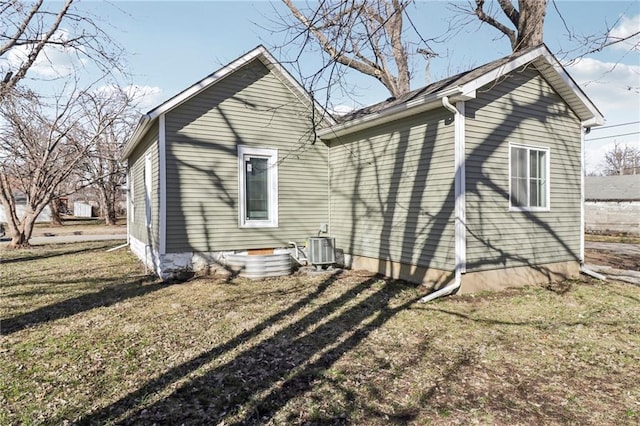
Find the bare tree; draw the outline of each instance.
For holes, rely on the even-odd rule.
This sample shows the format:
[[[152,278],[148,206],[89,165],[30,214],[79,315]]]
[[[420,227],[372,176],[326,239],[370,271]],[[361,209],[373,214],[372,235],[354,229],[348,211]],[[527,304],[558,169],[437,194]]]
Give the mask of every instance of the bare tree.
[[[457,7],[474,15],[481,21],[488,24],[498,30],[508,38],[513,52],[537,46],[543,43],[543,32],[544,20],[546,12],[547,0],[518,0],[518,7],[516,8],[511,0],[497,0],[500,10],[507,19],[506,24],[497,18],[499,12],[494,9],[492,3],[487,10],[485,6],[485,0],[475,0],[475,8],[471,6],[472,10],[467,10],[460,6]]]
[[[6,95],[0,107],[0,116],[5,124],[0,131],[0,200],[5,210],[9,232],[12,239],[10,247],[28,246],[36,219],[53,198],[59,185],[75,172],[79,164],[84,160],[111,123],[108,119],[104,121],[90,133],[82,131],[88,121],[86,103],[90,101],[90,96],[86,92],[75,91],[70,95],[56,98],[52,104],[48,104],[34,92],[14,89],[10,95]],[[20,216],[17,208],[16,197],[18,193],[23,193],[26,199],[26,208]]]
[[[120,57],[123,52],[89,15],[74,10],[74,0],[67,0],[62,4],[46,3],[42,0],[27,2],[13,0],[0,2],[0,58],[6,59],[13,53],[10,60],[3,61],[0,66],[0,100],[26,76],[28,71],[45,52],[45,49],[50,47],[62,49],[81,58],[88,59],[106,74],[116,69],[120,70]]]
[[[296,42],[301,46],[300,53],[304,50],[312,50],[316,45],[326,56],[325,65],[311,78],[313,86],[324,78],[329,87],[342,76],[342,72],[333,66],[338,64],[370,76],[382,83],[392,96],[397,97],[410,91],[411,69],[410,57],[415,53],[410,51],[403,32],[405,10],[412,1],[406,0],[325,0],[312,7],[308,6],[304,9],[299,9],[292,0],[282,0],[294,18],[280,17],[290,36],[288,42]],[[423,39],[423,47],[427,47],[427,41]]]
[[[112,86],[104,90],[98,91],[88,95],[87,102],[83,104],[85,113],[88,118],[81,131],[87,137],[98,134],[96,142],[90,149],[87,156],[81,164],[82,174],[81,179],[89,186],[96,190],[100,204],[101,214],[104,218],[107,225],[115,225],[117,218],[117,198],[125,178],[125,166],[120,160],[120,154],[122,146],[131,135],[136,124],[134,120],[137,115],[134,111],[135,107],[133,100],[136,94],[117,86]]]
[[[603,161],[602,168],[605,175],[635,175],[640,173],[640,150],[632,146],[625,145],[621,146],[616,142],[613,148],[606,152]]]

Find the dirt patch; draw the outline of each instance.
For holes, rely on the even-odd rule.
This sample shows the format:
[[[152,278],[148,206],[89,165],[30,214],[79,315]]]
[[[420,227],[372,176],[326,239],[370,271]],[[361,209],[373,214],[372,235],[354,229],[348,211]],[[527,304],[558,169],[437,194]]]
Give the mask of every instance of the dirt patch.
[[[592,264],[611,267],[617,269],[629,270],[636,271],[640,271],[640,246],[633,244],[606,242],[587,242],[585,249],[585,260],[587,264]]]

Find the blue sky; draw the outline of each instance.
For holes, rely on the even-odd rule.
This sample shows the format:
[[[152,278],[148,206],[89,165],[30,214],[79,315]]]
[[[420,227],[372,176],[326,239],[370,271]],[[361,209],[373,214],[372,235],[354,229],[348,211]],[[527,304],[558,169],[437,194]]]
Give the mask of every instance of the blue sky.
[[[94,14],[111,36],[127,50],[127,68],[132,77],[124,83],[144,87],[149,95],[144,101],[145,108],[151,108],[260,44],[268,48],[282,43],[283,35],[274,31],[277,12],[286,13],[279,2],[259,1],[211,1],[194,2],[172,1],[84,1],[80,7]],[[587,168],[596,169],[601,157],[614,141],[640,147],[640,124],[618,126],[625,123],[640,121],[640,51],[629,46],[616,45],[590,55],[579,61],[570,63],[569,72],[605,114],[609,128],[593,131],[589,136],[593,141],[587,143]],[[443,43],[430,43],[430,47],[441,56],[431,61],[431,78],[436,80],[509,54],[510,48],[508,41],[492,28],[474,21]],[[620,33],[640,30],[640,1],[580,1],[556,0],[556,4],[572,33],[580,35],[602,35],[609,27]],[[413,21],[423,39],[445,34],[449,20],[462,17],[453,9],[449,1],[419,1],[408,9]],[[580,44],[578,39],[568,37],[568,32],[550,0],[545,25],[545,42],[561,61],[573,59]],[[377,102],[390,96],[378,82],[352,72],[348,78],[356,87],[356,100],[337,97],[333,99],[334,105],[357,106]],[[416,58],[414,88],[421,86],[425,82],[424,63]],[[314,70],[317,63],[314,53],[301,56],[301,67],[308,72]],[[405,23],[408,39],[419,45],[419,36]],[[635,133],[627,136],[605,137],[623,133]]]

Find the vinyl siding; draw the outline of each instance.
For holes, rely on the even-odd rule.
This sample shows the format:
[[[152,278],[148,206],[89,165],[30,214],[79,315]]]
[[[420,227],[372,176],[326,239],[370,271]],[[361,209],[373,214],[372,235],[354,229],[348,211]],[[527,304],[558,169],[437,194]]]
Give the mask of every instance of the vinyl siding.
[[[131,235],[137,239],[147,244],[153,242],[153,246],[157,251],[159,238],[158,229],[159,210],[158,151],[158,128],[157,123],[145,136],[139,145],[132,153],[129,158],[129,172],[133,179],[133,193],[134,213],[133,217],[128,219]],[[145,186],[145,157],[150,154],[152,169],[151,216],[151,227],[149,230],[146,225]]]
[[[338,247],[350,254],[452,271],[454,264],[453,188],[454,176],[454,126],[451,114],[443,108],[380,126],[332,141],[330,151],[330,198],[331,230]]]
[[[282,247],[289,241],[303,242],[306,238],[317,233],[320,223],[328,223],[328,177],[327,164],[328,148],[320,142],[311,144],[311,112],[283,83],[260,62],[255,60],[166,114],[166,138],[167,252],[235,250],[257,248]],[[239,145],[278,150],[278,203],[279,226],[275,228],[239,228],[238,165],[237,149]]]
[[[579,256],[580,232],[580,160],[581,156],[579,119],[532,66],[513,72],[494,85],[478,90],[478,98],[466,103],[466,167],[467,271],[472,271],[577,260]],[[550,211],[532,212],[509,211],[509,143],[550,148]]]

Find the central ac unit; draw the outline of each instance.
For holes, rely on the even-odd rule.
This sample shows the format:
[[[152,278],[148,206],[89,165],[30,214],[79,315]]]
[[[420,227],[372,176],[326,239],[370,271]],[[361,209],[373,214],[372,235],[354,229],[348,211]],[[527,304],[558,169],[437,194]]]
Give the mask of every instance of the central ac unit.
[[[308,241],[308,257],[311,264],[316,265],[330,265],[335,263],[335,238],[329,237],[310,237]]]

